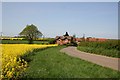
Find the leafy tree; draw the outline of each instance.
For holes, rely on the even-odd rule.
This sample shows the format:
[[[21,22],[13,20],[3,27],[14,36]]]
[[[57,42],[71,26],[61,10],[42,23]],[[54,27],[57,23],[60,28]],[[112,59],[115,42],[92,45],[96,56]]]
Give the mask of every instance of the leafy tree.
[[[73,38],[76,38],[76,34],[75,35],[74,33]]]
[[[68,32],[66,32],[64,36],[69,36]]]
[[[29,44],[32,44],[34,39],[35,41],[37,38],[42,36],[43,35],[38,29],[35,25],[31,24],[32,25],[28,25],[22,30],[23,31],[19,33],[19,35],[24,36],[25,36],[25,37],[29,42]]]

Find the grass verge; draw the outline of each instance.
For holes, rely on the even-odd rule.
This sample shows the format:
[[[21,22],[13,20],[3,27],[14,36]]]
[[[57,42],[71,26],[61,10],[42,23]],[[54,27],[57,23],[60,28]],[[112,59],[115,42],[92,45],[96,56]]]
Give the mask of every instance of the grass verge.
[[[97,54],[106,56],[120,58],[120,55],[118,54],[120,51],[120,44],[119,46],[120,40],[106,40],[108,41],[100,42],[91,42],[87,41],[85,42],[81,42],[78,46],[78,50],[80,50],[86,52]]]
[[[120,55],[118,55],[119,51],[115,49],[110,49],[98,48],[90,47],[78,46],[77,48],[78,50],[91,53],[101,55],[112,57],[120,58]]]
[[[36,55],[31,55],[26,57],[31,59],[33,60],[29,62],[29,66],[26,71],[23,75],[22,78],[118,78],[118,72],[114,70],[108,68],[102,67],[98,65],[76,58],[74,58],[58,51],[61,51],[59,50],[65,47],[63,46],[57,46],[59,47],[55,47],[44,49],[46,50],[41,50],[37,52],[33,53]]]

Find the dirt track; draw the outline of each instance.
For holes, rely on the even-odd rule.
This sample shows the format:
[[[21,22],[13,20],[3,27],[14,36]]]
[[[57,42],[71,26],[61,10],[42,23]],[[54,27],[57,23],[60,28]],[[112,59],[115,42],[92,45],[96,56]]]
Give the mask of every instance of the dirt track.
[[[80,58],[87,61],[100,65],[106,67],[108,67],[115,70],[119,70],[120,72],[120,59],[116,58],[113,58],[99,55],[87,53],[86,52],[82,52],[76,49],[76,47],[68,47],[63,49],[62,48],[61,52],[65,52],[67,54],[71,56]]]

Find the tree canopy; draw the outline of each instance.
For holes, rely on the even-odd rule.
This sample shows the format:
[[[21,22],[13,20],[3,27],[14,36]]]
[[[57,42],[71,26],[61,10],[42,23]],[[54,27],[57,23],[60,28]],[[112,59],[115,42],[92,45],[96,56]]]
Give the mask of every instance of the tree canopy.
[[[22,30],[23,31],[18,34],[24,36],[29,40],[29,43],[32,43],[33,40],[35,40],[43,35],[38,29],[35,25],[31,24],[32,25],[28,25]]]
[[[66,32],[64,36],[69,36],[68,32]]]
[[[76,34],[75,35],[74,33],[73,38],[76,38]]]

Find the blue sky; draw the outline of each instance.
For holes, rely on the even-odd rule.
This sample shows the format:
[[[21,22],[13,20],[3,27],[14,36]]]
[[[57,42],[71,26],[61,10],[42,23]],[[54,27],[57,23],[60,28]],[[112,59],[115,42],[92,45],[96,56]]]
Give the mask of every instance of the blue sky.
[[[118,2],[120,0],[0,0],[3,2]]]
[[[54,37],[58,35],[63,35],[66,31],[69,32],[70,35],[76,34],[77,37],[82,37],[84,33],[86,37],[91,37],[110,38],[117,38],[118,36],[118,3],[116,2],[65,2],[49,2],[45,3],[41,2],[13,2],[15,3],[9,2],[3,2],[2,5],[2,30],[4,34],[4,35],[13,36],[18,34],[24,29],[27,24],[32,24],[36,25],[41,32],[47,37]]]

